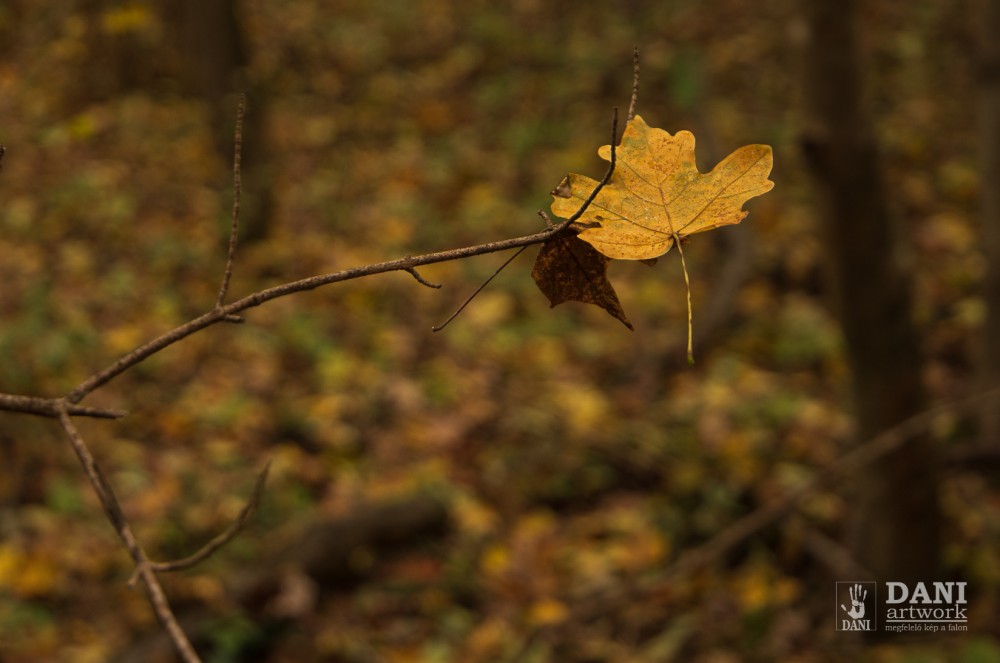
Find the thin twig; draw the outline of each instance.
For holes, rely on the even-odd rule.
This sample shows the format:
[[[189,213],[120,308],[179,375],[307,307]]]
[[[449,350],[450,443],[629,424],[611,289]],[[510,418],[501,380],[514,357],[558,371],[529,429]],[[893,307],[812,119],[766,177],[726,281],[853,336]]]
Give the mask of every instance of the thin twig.
[[[519,249],[496,269],[493,274],[489,277],[441,324],[431,327],[432,331],[437,332],[442,330],[462,312],[483,289],[501,272],[515,259],[519,256],[526,250],[527,246],[524,246]]]
[[[59,418],[61,410],[61,399],[36,397],[12,394],[0,393],[0,410],[18,412],[38,415],[53,418]],[[75,405],[70,405],[68,409],[69,415],[108,419],[120,419],[129,413],[123,410],[97,408]]]
[[[164,592],[152,568],[149,559],[135,536],[112,489],[105,479],[100,468],[73,422],[69,413],[70,404],[62,401],[59,413],[59,420],[98,498],[107,517],[135,563],[136,574],[146,587],[155,613],[168,634],[182,660],[186,663],[202,663],[200,659],[175,617]]]
[[[189,569],[205,560],[236,537],[244,527],[258,507],[269,471],[270,463],[267,463],[257,478],[252,492],[247,502],[236,518],[225,531],[216,536],[195,553],[183,559],[167,562],[151,562],[150,567],[157,572],[170,572]]]
[[[628,111],[627,120],[629,122],[635,117],[637,108],[639,89],[639,74],[640,70],[639,63],[639,47],[634,45],[633,54],[633,88]]]
[[[563,225],[567,226],[577,221],[585,212],[600,192],[610,181],[615,170],[616,164],[617,127],[618,123],[618,107],[614,107],[613,114],[610,148],[610,162],[604,177],[585,200],[581,206]]]
[[[538,211],[548,226],[548,240],[555,236],[554,231],[563,229],[578,220],[597,196],[602,188],[610,181],[616,164],[616,144],[618,113],[617,106],[613,112],[610,164],[604,178],[598,184],[581,206],[568,220],[557,228],[553,228],[551,221],[543,211]],[[432,331],[436,332],[443,329],[463,311],[494,278],[525,250],[528,246],[524,246],[509,258],[466,299],[460,307],[440,325],[432,327]]]
[[[440,289],[442,286],[442,284],[434,283],[426,280],[419,274],[415,268],[409,267],[404,270],[409,273],[421,284],[427,287],[435,289]]]
[[[239,99],[234,137],[233,182],[233,202],[229,240],[224,274],[216,300],[216,308],[222,308],[230,284],[238,243],[238,236],[241,190],[241,168],[243,128],[246,100],[246,96],[244,92]]]
[[[567,229],[571,221],[565,221],[554,229],[505,240],[392,260],[310,277],[268,288],[207,312],[138,347],[80,383],[66,398],[69,403],[77,403],[92,392],[150,356],[202,329],[223,321],[228,317],[258,306],[271,300],[314,289],[334,283],[431,264],[467,258],[540,243]]]

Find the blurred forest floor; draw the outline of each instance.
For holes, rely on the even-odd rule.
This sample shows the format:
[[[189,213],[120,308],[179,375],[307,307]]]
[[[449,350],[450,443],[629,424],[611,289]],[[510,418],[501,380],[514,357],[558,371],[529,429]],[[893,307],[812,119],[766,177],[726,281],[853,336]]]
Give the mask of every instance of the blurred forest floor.
[[[534,249],[515,262],[445,331],[431,332],[504,258],[496,255],[422,269],[439,292],[396,273],[328,287],[250,310],[247,325],[215,327],[173,347],[113,382],[86,403],[131,411],[122,422],[80,422],[148,550],[161,560],[189,554],[234,518],[265,461],[274,463],[261,510],[251,527],[210,562],[164,582],[181,615],[211,614],[203,641],[208,661],[829,661],[999,661],[1000,493],[985,472],[951,467],[941,487],[947,575],[970,583],[969,633],[868,642],[834,632],[834,580],[843,580],[830,565],[852,516],[850,484],[823,492],[719,561],[585,620],[574,612],[582,603],[659,575],[680,553],[708,540],[728,524],[803,485],[854,443],[839,329],[827,310],[814,200],[800,156],[803,25],[791,0],[591,3],[423,0],[407,3],[247,0],[238,4],[247,38],[249,78],[266,104],[262,135],[248,135],[271,195],[266,238],[240,247],[232,297],[281,282],[376,261],[536,232],[553,186],[569,171],[600,177],[613,106],[628,106],[633,44],[643,53],[639,111],[651,126],[695,132],[703,172],[744,143],[774,145],[776,189],[755,202],[743,225],[696,237],[684,247],[693,281],[697,365],[685,367],[686,316],[683,278],[674,252],[653,267],[614,263],[611,276],[636,330],[633,334],[595,307],[567,304],[551,310],[529,275]],[[165,21],[147,1],[14,2],[0,6],[0,140],[8,148],[0,178],[0,391],[56,396],[142,342],[210,308],[221,276],[231,197],[231,124],[217,129],[206,104],[179,89]],[[894,211],[902,228],[926,362],[924,376],[935,403],[970,394],[982,317],[973,61],[976,2],[901,3],[863,2],[862,44]],[[126,587],[131,568],[56,425],[0,412],[0,661],[108,661],[158,627],[143,593]],[[447,526],[392,546],[358,545],[344,560],[354,577],[343,587],[305,586],[268,630],[232,590],[316,523],[370,513],[371,505],[428,499],[446,506]],[[971,442],[967,417],[955,412],[936,420],[932,433],[948,449]],[[219,90],[218,101],[235,115],[234,90]]]

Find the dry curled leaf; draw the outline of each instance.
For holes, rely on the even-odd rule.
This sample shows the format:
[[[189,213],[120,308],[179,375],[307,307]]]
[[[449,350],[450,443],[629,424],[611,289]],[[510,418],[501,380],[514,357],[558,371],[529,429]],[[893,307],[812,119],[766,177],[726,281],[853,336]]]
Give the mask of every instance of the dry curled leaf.
[[[552,307],[567,301],[577,301],[598,305],[629,328],[633,329],[607,276],[608,258],[574,235],[562,235],[546,241],[539,253],[531,275],[540,289],[548,298]]]
[[[648,127],[639,115],[628,123],[617,152],[617,165],[611,179],[580,218],[581,224],[600,224],[581,231],[579,237],[610,258],[636,260],[651,259],[666,253],[676,241],[688,235],[739,222],[748,214],[741,206],[749,199],[769,191],[774,185],[768,178],[772,165],[772,149],[766,145],[748,145],[733,152],[707,174],[698,172],[694,154],[695,138],[690,132],[682,131],[672,135],[660,129]],[[553,196],[552,211],[563,218],[571,217],[598,183],[583,175],[572,174]],[[610,145],[599,150],[600,157],[610,161]]]

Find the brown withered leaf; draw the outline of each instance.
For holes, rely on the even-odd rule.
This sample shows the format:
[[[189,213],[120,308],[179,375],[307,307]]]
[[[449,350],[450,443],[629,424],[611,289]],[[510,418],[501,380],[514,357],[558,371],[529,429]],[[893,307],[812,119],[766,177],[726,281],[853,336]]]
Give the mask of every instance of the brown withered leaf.
[[[632,330],[633,326],[626,316],[615,291],[607,277],[607,270],[610,259],[576,236],[571,234],[555,237],[545,242],[536,259],[532,275],[539,288],[548,298],[552,307],[567,301],[577,301],[600,306]]]

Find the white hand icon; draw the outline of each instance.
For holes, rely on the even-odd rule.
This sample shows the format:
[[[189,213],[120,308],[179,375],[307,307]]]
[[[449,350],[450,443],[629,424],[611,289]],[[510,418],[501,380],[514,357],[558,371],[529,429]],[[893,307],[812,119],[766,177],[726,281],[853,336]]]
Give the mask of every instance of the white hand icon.
[[[867,596],[867,590],[862,588],[860,584],[856,584],[848,590],[851,600],[851,608],[849,611],[842,603],[840,607],[848,614],[851,619],[862,619],[865,613],[865,606],[864,602]]]

